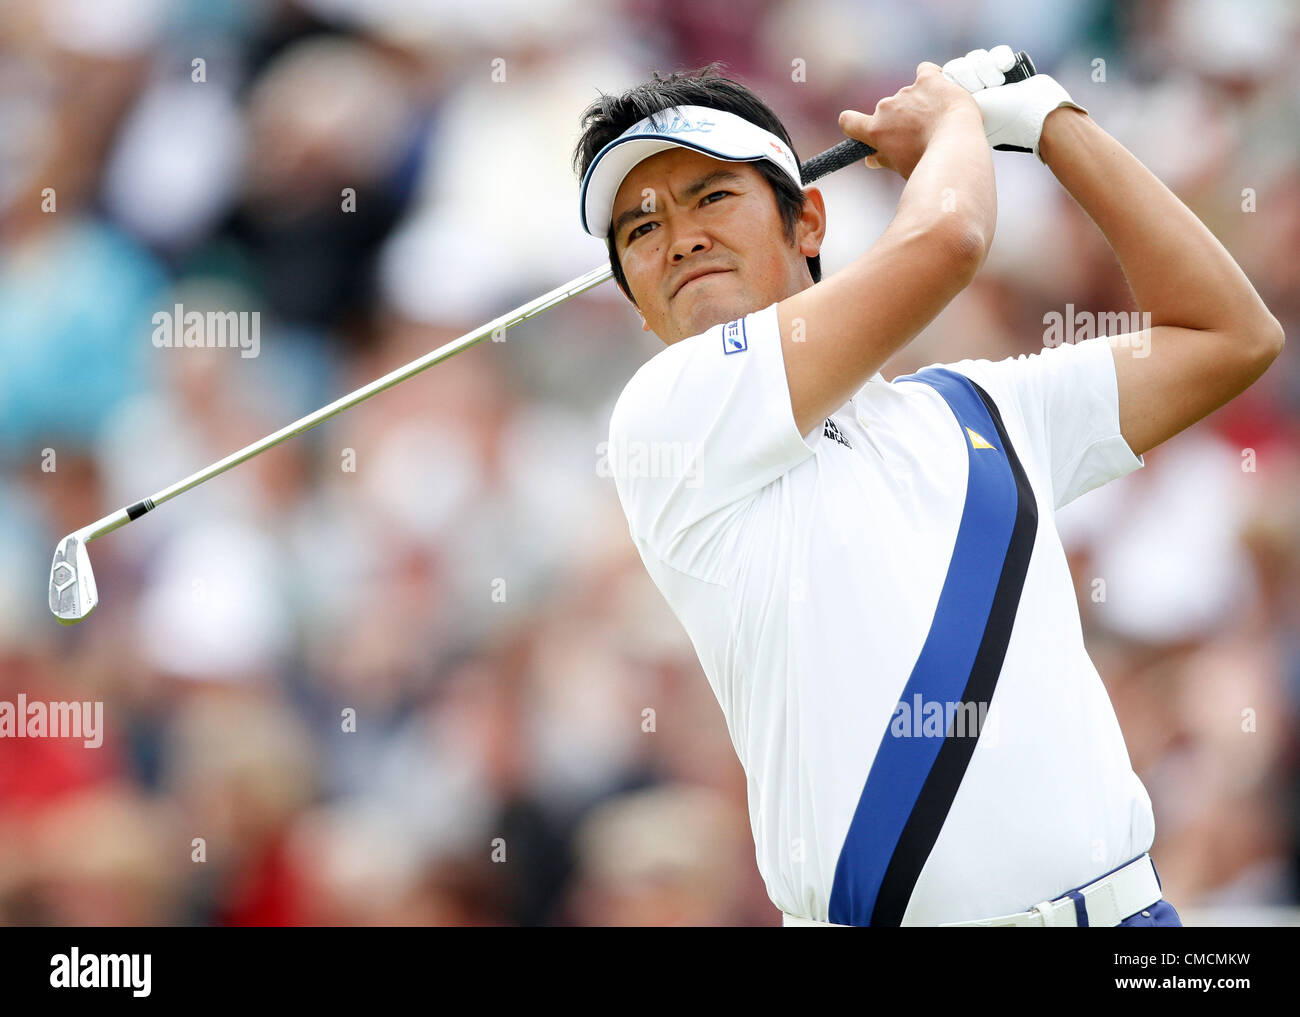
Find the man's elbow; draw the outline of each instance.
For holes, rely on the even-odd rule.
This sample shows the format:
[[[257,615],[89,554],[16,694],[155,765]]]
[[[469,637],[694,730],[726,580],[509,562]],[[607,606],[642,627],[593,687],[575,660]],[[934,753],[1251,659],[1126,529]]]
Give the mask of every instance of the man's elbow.
[[[957,272],[968,280],[974,277],[988,256],[991,238],[985,236],[983,230],[973,224],[963,223],[954,223],[943,230],[943,243],[946,251],[951,257]]]
[[[1271,359],[1275,359],[1281,352],[1285,344],[1285,335],[1284,330],[1279,320],[1275,317],[1271,317],[1272,329],[1270,337],[1271,341],[1272,355]]]
[[[1250,345],[1261,369],[1267,368],[1280,354],[1285,344],[1284,330],[1279,320],[1270,313],[1260,325],[1251,330]]]
[[[1237,377],[1241,390],[1252,385],[1263,376],[1282,350],[1285,340],[1284,331],[1279,321],[1269,313],[1257,322],[1247,327],[1238,326],[1231,331],[1220,333],[1220,357],[1216,369],[1221,375]]]

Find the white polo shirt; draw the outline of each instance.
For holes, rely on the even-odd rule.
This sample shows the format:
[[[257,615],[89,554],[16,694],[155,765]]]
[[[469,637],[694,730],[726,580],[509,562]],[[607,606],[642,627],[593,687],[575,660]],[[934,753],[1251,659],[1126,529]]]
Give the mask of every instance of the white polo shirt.
[[[1111,703],[1084,645],[1074,589],[1053,512],[1084,492],[1142,466],[1120,434],[1114,361],[1105,337],[1003,360],[936,365],[889,384],[879,373],[825,422],[802,437],[794,424],[774,305],[663,349],[629,380],[611,416],[609,439],[617,491],[643,564],[688,633],[718,701],[745,774],[758,866],[773,904],[789,915],[844,924],[927,925],[1015,913],[1092,880],[1150,849],[1155,831],[1149,796],[1133,771]]]

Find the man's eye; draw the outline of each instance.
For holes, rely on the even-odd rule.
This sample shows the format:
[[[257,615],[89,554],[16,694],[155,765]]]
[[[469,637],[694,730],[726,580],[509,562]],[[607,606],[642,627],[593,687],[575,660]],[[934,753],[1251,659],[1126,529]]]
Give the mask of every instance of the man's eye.
[[[625,242],[629,244],[643,234],[642,231],[657,224],[653,220],[634,227],[629,233]],[[730,195],[729,191],[722,190],[711,193],[703,199],[700,204],[707,204],[714,203],[712,199]]]

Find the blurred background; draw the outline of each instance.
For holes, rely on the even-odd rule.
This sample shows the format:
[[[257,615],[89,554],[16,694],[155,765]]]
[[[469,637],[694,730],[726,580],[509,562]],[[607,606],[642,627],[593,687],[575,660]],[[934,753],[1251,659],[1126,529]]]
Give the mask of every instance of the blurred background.
[[[804,159],[837,142],[840,109],[866,109],[913,80],[916,65],[1004,42],[1028,52],[1195,210],[1232,252],[1292,338],[1300,325],[1300,101],[1298,8],[1289,2],[934,0],[481,0],[469,6],[438,0],[9,0],[0,32],[0,697],[103,701],[105,742],[0,738],[0,924],[780,924],[756,869],[741,768],[693,650],[636,557],[601,450],[614,400],[637,367],[660,349],[611,283],[465,353],[171,503],[92,548],[102,605],[86,624],[61,629],[44,603],[56,539],[177,479],[606,259],[603,244],[580,231],[570,157],[583,107],[651,75],[719,60],[777,110]],[[1228,407],[1146,456],[1147,466],[1060,512],[1090,647],[1157,816],[1154,855],[1167,895],[1189,923],[1297,923],[1300,669],[1300,358],[1294,340],[1261,381]],[[888,379],[931,363],[1041,350],[1045,313],[1134,309],[1116,261],[1092,223],[1032,157],[996,153],[1000,215],[994,252],[978,278],[884,373]],[[899,177],[852,168],[822,182],[831,216],[824,270],[844,266],[885,229],[903,187]],[[155,347],[153,314],[183,307],[259,312],[260,353]]]

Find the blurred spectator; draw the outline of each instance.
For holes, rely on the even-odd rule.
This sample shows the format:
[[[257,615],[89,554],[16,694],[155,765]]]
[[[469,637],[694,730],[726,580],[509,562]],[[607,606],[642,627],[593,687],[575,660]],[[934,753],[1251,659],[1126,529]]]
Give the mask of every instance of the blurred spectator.
[[[578,831],[579,870],[572,903],[573,917],[580,924],[609,925],[664,925],[685,926],[731,924],[736,906],[737,862],[748,853],[742,847],[748,829],[744,816],[733,804],[707,790],[665,786],[629,794],[598,808]]]

